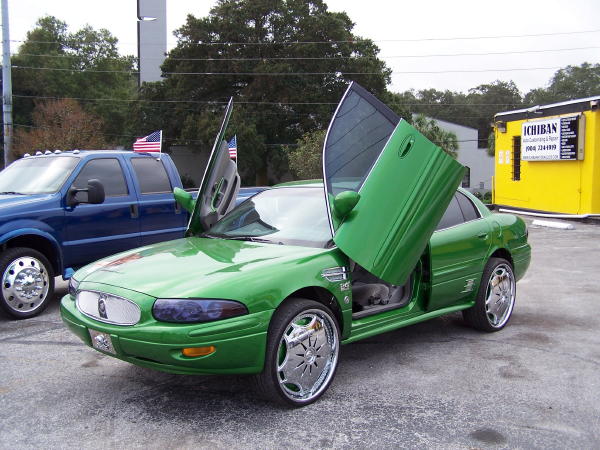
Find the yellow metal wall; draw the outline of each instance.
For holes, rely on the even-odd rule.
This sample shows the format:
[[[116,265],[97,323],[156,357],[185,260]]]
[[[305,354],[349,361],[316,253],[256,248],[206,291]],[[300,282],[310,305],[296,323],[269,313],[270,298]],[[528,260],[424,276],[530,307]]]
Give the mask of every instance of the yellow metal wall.
[[[495,129],[496,145],[493,203],[527,209],[568,214],[600,214],[600,111],[587,111],[583,113],[585,117],[585,136],[584,159],[580,161],[521,161],[521,172],[520,181],[513,181],[513,136],[520,136],[523,120],[507,122],[505,134]],[[510,164],[506,164],[506,151],[510,153]],[[546,116],[529,120],[537,120],[558,116]],[[500,164],[500,152],[503,152],[503,164]]]

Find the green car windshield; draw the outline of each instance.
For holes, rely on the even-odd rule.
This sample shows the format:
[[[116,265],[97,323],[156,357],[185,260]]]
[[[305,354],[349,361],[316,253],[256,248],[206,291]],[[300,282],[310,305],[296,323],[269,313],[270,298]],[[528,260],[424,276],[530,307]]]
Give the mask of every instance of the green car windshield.
[[[203,237],[218,238],[301,246],[323,248],[327,247],[332,238],[327,216],[326,207],[321,189],[313,187],[289,187],[263,191],[242,203],[225,216],[203,235]]]

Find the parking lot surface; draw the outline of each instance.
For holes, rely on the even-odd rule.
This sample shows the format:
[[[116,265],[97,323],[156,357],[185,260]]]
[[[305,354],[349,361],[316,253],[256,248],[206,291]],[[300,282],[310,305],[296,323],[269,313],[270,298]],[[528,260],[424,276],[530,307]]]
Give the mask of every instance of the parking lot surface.
[[[61,324],[57,298],[42,316],[23,321],[0,320],[0,448],[327,448],[600,448],[600,225],[576,223],[574,231],[530,227],[530,241],[533,249],[532,264],[525,278],[517,284],[517,304],[508,326],[498,333],[486,334],[465,327],[460,312],[342,347],[338,373],[329,391],[314,404],[294,411],[264,402],[254,393],[249,377],[200,377],[164,374],[130,365],[87,348]],[[66,283],[61,282],[60,296],[66,294]]]

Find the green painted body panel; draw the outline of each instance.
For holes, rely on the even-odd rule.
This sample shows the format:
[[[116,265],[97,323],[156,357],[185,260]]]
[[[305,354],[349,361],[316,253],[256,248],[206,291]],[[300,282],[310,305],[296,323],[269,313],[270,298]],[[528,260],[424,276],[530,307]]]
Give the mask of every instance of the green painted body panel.
[[[113,286],[126,286],[130,290],[143,293],[154,298],[216,298],[237,300],[245,303],[251,313],[275,308],[285,298],[295,291],[308,286],[317,286],[331,291],[332,295],[340,296],[337,284],[329,282],[321,276],[322,269],[346,264],[346,260],[338,249],[326,249],[231,240],[189,237],[152,245],[123,253],[101,260],[78,271],[75,276],[81,283],[79,289],[86,289],[89,282]]]
[[[334,241],[349,257],[380,278],[392,284],[399,285],[403,284],[415,266],[452,197],[463,176],[464,167],[424,137],[405,121],[400,121],[360,191],[360,200],[336,231]]]

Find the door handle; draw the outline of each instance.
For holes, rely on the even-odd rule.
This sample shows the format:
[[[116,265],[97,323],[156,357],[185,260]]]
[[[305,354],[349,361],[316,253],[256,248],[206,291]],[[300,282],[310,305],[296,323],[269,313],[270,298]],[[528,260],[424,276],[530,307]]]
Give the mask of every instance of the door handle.
[[[482,232],[477,235],[478,238],[483,239],[487,239],[488,237],[488,233],[486,232]]]
[[[130,204],[130,212],[131,218],[135,219],[139,217],[139,208],[137,204]]]
[[[410,136],[401,144],[401,149],[399,153],[399,158],[404,158],[413,147],[415,141],[414,137]]]

